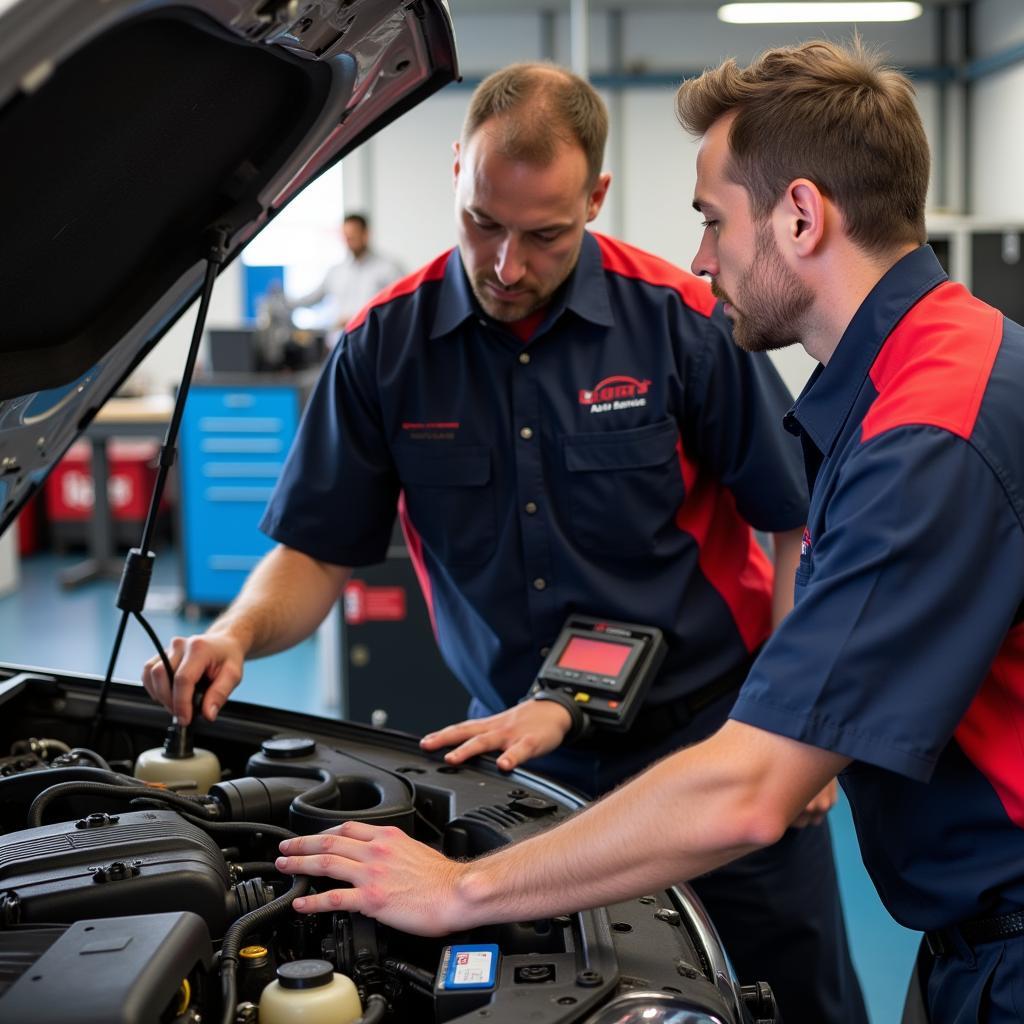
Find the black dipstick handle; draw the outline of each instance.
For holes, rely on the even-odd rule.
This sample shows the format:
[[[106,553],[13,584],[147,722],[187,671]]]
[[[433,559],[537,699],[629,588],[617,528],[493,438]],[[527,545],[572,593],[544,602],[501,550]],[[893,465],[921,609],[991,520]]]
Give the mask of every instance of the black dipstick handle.
[[[194,689],[192,697],[192,723],[183,725],[174,718],[165,735],[164,752],[167,757],[173,759],[182,759],[194,756],[194,750],[192,736],[192,726],[201,712],[202,704],[205,694],[211,683],[210,679],[204,675],[199,680]]]

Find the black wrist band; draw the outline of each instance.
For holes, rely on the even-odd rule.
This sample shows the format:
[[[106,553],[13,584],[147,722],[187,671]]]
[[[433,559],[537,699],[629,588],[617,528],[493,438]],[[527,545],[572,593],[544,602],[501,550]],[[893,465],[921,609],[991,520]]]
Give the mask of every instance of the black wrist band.
[[[573,697],[559,690],[534,686],[529,695],[531,699],[551,701],[560,705],[567,710],[571,718],[571,724],[569,730],[566,734],[564,742],[570,743],[587,735],[591,730],[591,722],[578,703]]]

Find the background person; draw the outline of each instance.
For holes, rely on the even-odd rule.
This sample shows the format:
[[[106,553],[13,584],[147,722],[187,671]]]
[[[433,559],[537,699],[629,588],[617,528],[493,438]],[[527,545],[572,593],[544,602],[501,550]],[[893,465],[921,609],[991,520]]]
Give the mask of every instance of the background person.
[[[353,320],[312,399],[263,526],[281,544],[256,571],[231,609],[203,636],[173,641],[174,703],[181,710],[202,671],[214,678],[204,710],[221,705],[241,677],[243,658],[276,651],[308,635],[338,597],[350,568],[384,558],[397,505],[449,666],[472,694],[471,719],[424,739],[427,749],[454,744],[449,763],[495,749],[504,769],[525,762],[596,797],[671,751],[709,735],[723,723],[756,651],[789,608],[807,502],[798,449],[780,426],[790,398],[766,355],[745,353],[730,341],[728,323],[706,284],[647,253],[584,229],[601,209],[611,179],[602,169],[608,115],[595,91],[579,78],[545,65],[519,65],[487,78],[472,99],[454,164],[458,246],[386,292]],[[807,807],[803,829],[791,829],[770,849],[696,884],[743,979],[770,981],[790,1024],[866,1020],[847,949],[827,826],[819,822],[835,796],[828,792]],[[656,625],[669,637],[669,655],[629,735],[596,734],[566,747],[571,714],[553,701],[522,700],[567,615],[573,611]],[[161,666],[153,660],[143,674],[150,692],[169,706],[173,699]],[[756,542],[752,527],[774,534],[776,572]],[[612,378],[629,391],[629,400],[602,402],[601,385]],[[650,820],[692,812],[668,804]]]
[[[325,326],[336,329],[345,327],[349,320],[378,294],[402,275],[402,269],[396,262],[376,252],[370,245],[370,227],[366,216],[360,213],[349,213],[344,219],[339,232],[349,252],[342,261],[329,269],[320,285],[313,291],[289,302],[292,308],[317,306],[330,299],[329,321]]]

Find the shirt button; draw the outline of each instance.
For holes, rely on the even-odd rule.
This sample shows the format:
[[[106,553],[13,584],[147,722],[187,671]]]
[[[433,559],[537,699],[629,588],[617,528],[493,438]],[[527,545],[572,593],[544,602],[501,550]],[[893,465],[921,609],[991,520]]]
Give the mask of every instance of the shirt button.
[[[546,580],[542,578],[538,578],[533,581],[533,586],[535,590],[541,591],[545,589],[547,585]]]
[[[528,364],[530,361],[530,357],[529,353],[525,352],[521,352],[518,357],[519,362],[524,365]]]
[[[526,440],[530,440],[533,436],[533,430],[529,427],[522,427],[519,433],[522,439]]]
[[[539,653],[542,658],[546,658],[550,652],[550,648],[545,646],[541,648]]]
[[[532,515],[536,513],[538,509],[538,505],[534,502],[530,501],[525,504],[524,508],[527,514]]]

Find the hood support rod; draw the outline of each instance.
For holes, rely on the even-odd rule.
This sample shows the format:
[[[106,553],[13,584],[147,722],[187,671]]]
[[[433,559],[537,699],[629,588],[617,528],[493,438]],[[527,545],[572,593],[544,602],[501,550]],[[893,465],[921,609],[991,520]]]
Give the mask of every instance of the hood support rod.
[[[102,725],[110,686],[129,617],[134,615],[154,644],[170,682],[175,674],[160,639],[142,614],[151,580],[155,554],[150,548],[158,511],[170,470],[176,459],[176,445],[216,278],[228,255],[230,232],[226,226],[216,226],[210,230],[207,252],[205,258],[206,267],[195,325],[174,407],[159,455],[157,477],[155,481],[139,547],[132,548],[126,557],[116,602],[122,613],[95,711],[91,734],[94,743]]]

